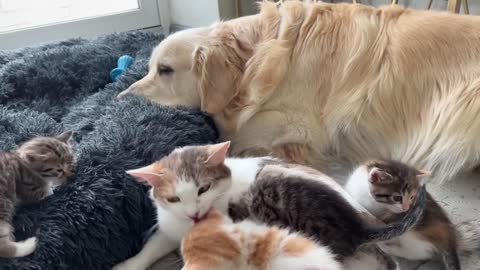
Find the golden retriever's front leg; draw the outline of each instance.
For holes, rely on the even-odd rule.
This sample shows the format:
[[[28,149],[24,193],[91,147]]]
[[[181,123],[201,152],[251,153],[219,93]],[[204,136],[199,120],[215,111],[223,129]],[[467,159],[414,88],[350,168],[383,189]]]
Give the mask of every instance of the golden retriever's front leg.
[[[268,149],[264,148],[250,148],[234,154],[235,156],[242,157],[255,157],[270,156],[272,155],[272,151]]]

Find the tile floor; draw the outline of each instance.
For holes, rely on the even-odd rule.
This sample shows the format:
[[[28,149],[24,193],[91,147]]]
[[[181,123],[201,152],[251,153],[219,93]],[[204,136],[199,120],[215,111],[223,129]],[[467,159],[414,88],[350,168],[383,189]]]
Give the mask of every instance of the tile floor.
[[[480,174],[474,174],[461,177],[454,181],[441,185],[429,185],[428,189],[431,193],[447,210],[451,217],[452,221],[456,222],[475,218],[480,219]],[[174,270],[181,269],[181,260],[177,253],[174,253],[154,264],[150,270]],[[444,268],[441,264],[430,262],[412,262],[402,261],[402,270],[441,270]],[[480,270],[480,252],[477,253],[467,258],[461,258],[463,270]]]

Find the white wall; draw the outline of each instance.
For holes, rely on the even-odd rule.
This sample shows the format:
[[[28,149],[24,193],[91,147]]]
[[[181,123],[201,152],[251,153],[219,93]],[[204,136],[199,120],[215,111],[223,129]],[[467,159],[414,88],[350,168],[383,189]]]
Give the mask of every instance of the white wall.
[[[218,1],[223,1],[221,0],[169,0],[170,12],[170,17],[171,23],[173,28],[178,27],[194,27],[205,26],[209,25],[214,22],[218,21],[220,19]]]

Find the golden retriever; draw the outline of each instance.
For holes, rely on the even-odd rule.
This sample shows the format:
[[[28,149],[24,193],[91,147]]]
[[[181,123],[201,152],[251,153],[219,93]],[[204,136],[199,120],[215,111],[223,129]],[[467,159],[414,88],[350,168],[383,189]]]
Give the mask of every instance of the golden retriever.
[[[432,177],[439,182],[453,178],[457,173],[470,170],[478,165],[480,157],[480,75],[480,17],[455,15],[443,12],[410,10],[395,6],[377,8],[354,4],[333,4],[292,1],[287,1],[280,5],[269,2],[262,3],[260,14],[218,23],[211,26],[178,32],[162,41],[152,54],[148,75],[120,94],[132,93],[141,94],[156,102],[172,106],[183,105],[200,109],[211,114],[219,128],[223,140],[232,140],[232,155],[255,155],[272,154],[295,162],[312,166],[336,177],[343,177],[349,174],[352,167],[368,159],[389,158],[404,161],[432,172]]]

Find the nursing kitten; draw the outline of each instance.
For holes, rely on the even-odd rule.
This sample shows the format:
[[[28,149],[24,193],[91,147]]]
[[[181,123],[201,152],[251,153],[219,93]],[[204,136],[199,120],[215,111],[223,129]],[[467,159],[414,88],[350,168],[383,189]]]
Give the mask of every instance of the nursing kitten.
[[[152,186],[150,194],[157,211],[157,221],[158,229],[147,241],[142,249],[138,254],[123,262],[114,266],[114,270],[125,270],[129,269],[144,270],[157,260],[179,247],[183,237],[191,228],[194,223],[202,219],[214,207],[223,213],[227,213],[229,202],[239,200],[243,194],[254,180],[260,164],[270,159],[269,157],[244,159],[226,158],[230,143],[226,142],[218,144],[199,146],[188,146],[176,149],[166,157],[148,166],[126,172],[139,180]]]
[[[411,206],[412,200],[421,188],[423,179],[428,173],[396,161],[386,161],[380,160],[366,163],[355,170],[346,185],[346,190],[374,215],[385,222],[394,222],[402,218]],[[437,258],[442,260],[447,270],[457,270],[461,268],[457,252],[457,239],[459,235],[445,212],[431,196],[428,192],[425,211],[418,223],[408,232],[398,238],[379,244],[384,251],[392,255],[412,260],[423,260]]]
[[[241,202],[234,209],[242,208],[248,213],[248,217],[263,223],[285,227],[298,231],[322,243],[326,243],[332,251],[341,260],[354,254],[360,246],[367,243],[387,240],[401,235],[415,225],[422,215],[426,199],[424,187],[418,194],[414,207],[400,220],[390,224],[376,225],[365,222],[362,216],[348,201],[343,195],[332,187],[333,185],[327,182],[321,181],[313,174],[308,174],[286,167],[282,164],[270,164],[263,167]]]
[[[13,236],[13,230],[11,222],[15,212],[15,207],[21,204],[27,204],[35,202],[51,194],[52,192],[50,185],[52,181],[58,184],[63,183],[70,174],[73,168],[73,157],[69,143],[72,132],[66,132],[57,137],[38,137],[30,140],[19,147],[16,151],[10,152],[0,152],[0,257],[22,257],[30,254],[35,250],[37,241],[35,236],[24,240],[26,241],[15,242]]]
[[[319,269],[326,270],[399,270],[397,263],[375,245],[368,245],[360,248],[352,257],[346,258],[343,265],[338,261],[327,246],[316,242],[298,233],[293,233],[275,226],[263,225],[246,220],[238,223],[232,223],[231,219],[218,211],[214,210],[209,212],[205,218],[194,225],[184,238],[182,242],[181,251],[185,265],[181,270],[256,270],[269,269],[280,270],[284,269],[289,270]]]
[[[239,223],[234,223],[227,217],[216,210],[211,210],[205,219],[195,224],[190,232],[183,238],[181,250],[185,265],[181,270],[266,270],[270,269],[279,270],[343,270],[342,266],[328,248],[318,244],[314,241],[299,234],[290,232],[285,229],[258,224],[251,221],[243,221]]]

